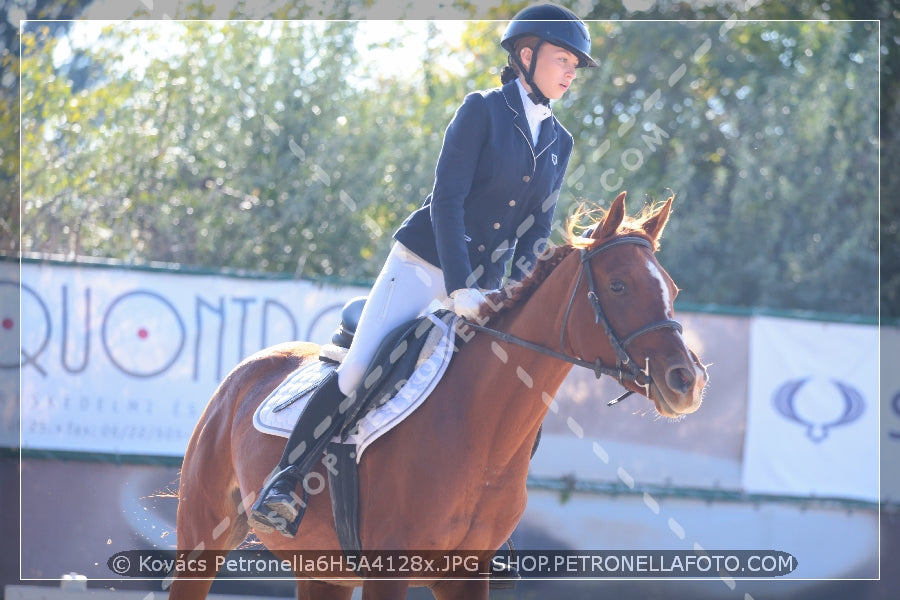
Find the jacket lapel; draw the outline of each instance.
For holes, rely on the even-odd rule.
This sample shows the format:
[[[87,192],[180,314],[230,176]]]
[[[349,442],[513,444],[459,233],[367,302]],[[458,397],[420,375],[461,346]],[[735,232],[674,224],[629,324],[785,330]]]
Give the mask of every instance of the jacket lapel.
[[[552,115],[543,121],[539,132],[538,141],[535,153],[536,158],[541,156],[557,139],[558,135],[556,119]]]
[[[521,98],[516,82],[513,80],[502,87],[507,106],[513,115],[513,124],[520,132],[529,147],[533,147],[530,134],[530,128],[528,124]]]
[[[502,87],[507,106],[514,116],[513,121],[514,126],[520,131],[528,145],[533,148],[535,161],[550,147],[555,143],[558,137],[557,123],[555,117],[552,115],[543,121],[539,132],[536,146],[532,144],[529,127],[519,91],[515,81],[511,81]]]

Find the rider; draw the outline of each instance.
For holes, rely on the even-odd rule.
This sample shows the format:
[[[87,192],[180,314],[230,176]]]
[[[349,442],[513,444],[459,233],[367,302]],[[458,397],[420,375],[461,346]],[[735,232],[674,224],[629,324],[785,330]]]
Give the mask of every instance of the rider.
[[[289,438],[275,473],[252,508],[251,520],[261,530],[274,529],[290,536],[304,510],[296,486],[321,457],[328,440],[343,426],[343,416],[356,399],[357,390],[381,341],[390,331],[424,312],[435,299],[463,317],[476,317],[485,298],[482,290],[499,288],[511,260],[510,280],[518,281],[529,273],[535,262],[535,256],[550,235],[552,217],[573,145],[573,138],[552,113],[550,101],[562,98],[576,77],[576,68],[598,66],[590,55],[591,41],[586,25],[570,10],[554,4],[537,4],[521,10],[508,25],[500,44],[510,54],[501,75],[502,87],[468,94],[446,129],[436,168],[433,189],[420,208],[410,214],[394,235],[395,242],[365,304],[352,344],[341,365],[316,389]]]

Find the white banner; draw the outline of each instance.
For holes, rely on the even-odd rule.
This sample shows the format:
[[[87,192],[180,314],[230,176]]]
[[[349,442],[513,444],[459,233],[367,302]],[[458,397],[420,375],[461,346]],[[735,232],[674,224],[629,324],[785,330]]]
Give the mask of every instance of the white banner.
[[[13,315],[8,292],[19,293],[17,265],[4,265],[0,277],[4,308],[0,364],[6,384],[21,358],[21,444],[28,448],[181,456],[197,419],[217,386],[234,364],[263,347],[289,340],[327,341],[339,323],[340,308],[348,298],[368,292],[363,288],[330,288],[302,281],[249,279],[214,275],[192,275],[90,267],[24,264],[21,270],[21,312]],[[7,404],[11,395],[4,385]]]
[[[813,322],[756,316],[751,325],[750,368],[747,425],[744,451],[743,486],[749,492],[848,497],[869,500],[878,499],[879,430],[878,425],[878,331],[876,326]]]
[[[880,332],[881,368],[881,397],[882,415],[881,438],[882,446],[881,465],[881,496],[884,501],[900,502],[900,470],[897,466],[900,462],[900,367],[900,327],[882,327]]]
[[[19,353],[19,317],[20,313],[19,290],[19,266],[17,262],[0,261],[0,447],[17,447],[19,442],[19,373],[18,369]]]

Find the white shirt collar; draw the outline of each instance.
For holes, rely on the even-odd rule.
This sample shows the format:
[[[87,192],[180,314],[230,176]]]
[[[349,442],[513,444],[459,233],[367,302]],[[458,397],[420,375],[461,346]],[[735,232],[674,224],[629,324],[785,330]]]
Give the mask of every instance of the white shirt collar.
[[[519,90],[526,116],[531,132],[533,144],[536,144],[539,130],[542,121],[551,116],[552,112],[549,106],[541,104],[535,104],[528,96],[528,94],[519,78],[515,80]]]
[[[526,114],[530,118],[533,116],[540,121],[544,120],[552,114],[551,108],[547,105],[541,104],[536,104],[528,97],[528,93],[525,88],[520,79],[516,77],[516,81]]]

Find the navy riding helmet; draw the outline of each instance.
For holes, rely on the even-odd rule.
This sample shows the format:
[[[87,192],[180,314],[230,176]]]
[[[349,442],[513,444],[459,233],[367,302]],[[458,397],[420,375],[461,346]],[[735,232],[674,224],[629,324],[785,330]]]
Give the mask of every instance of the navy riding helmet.
[[[514,16],[501,39],[501,45],[510,55],[514,56],[516,39],[526,35],[536,36],[541,40],[567,49],[576,55],[579,60],[578,67],[598,67],[598,62],[590,56],[591,40],[586,25],[570,10],[555,4],[538,4],[527,7]]]

